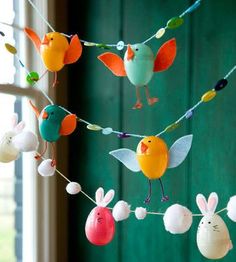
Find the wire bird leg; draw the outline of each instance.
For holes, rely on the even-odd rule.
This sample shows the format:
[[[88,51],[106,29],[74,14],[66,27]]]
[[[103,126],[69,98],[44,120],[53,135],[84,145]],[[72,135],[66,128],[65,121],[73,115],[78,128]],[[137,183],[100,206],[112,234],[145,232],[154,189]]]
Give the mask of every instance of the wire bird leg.
[[[148,86],[145,86],[145,91],[147,100],[149,105],[152,105],[156,103],[157,101],[158,103],[158,98],[154,97],[150,97],[150,95],[149,91]]]
[[[44,154],[45,154],[47,150],[48,144],[49,143],[45,142],[44,148],[42,152],[41,153],[37,153],[34,158],[37,160],[40,160]]]
[[[161,179],[159,179],[160,184],[162,193],[162,196],[161,201],[164,202],[169,200],[169,197],[167,196],[165,196],[164,189]]]
[[[152,191],[152,187],[151,180],[148,180],[149,184],[149,186],[148,195],[144,201],[145,204],[149,204],[151,199]]]
[[[141,109],[143,105],[141,102],[140,91],[140,87],[136,87],[136,94],[137,100],[134,106],[133,105],[133,109]]]

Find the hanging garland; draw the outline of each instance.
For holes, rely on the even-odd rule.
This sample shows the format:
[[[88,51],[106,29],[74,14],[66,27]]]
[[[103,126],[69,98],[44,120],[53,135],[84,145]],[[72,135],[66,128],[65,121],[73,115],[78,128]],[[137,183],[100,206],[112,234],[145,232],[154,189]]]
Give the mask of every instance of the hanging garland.
[[[199,224],[197,236],[197,245],[202,255],[210,259],[216,259],[223,258],[232,247],[229,232],[225,223],[218,214],[226,210],[228,217],[236,223],[236,196],[231,197],[226,207],[215,213],[218,202],[218,197],[216,193],[211,193],[207,201],[201,193],[197,195],[196,202],[202,214],[194,214],[187,208],[178,204],[171,205],[165,213],[151,212],[142,207],[138,207],[133,211],[129,204],[122,200],[118,201],[113,208],[107,208],[108,204],[114,199],[115,190],[110,190],[104,195],[104,188],[98,188],[95,195],[95,200],[83,191],[79,183],[71,181],[56,168],[55,158],[45,159],[43,153],[37,153],[38,139],[31,131],[24,131],[24,122],[19,123],[16,114],[12,119],[12,130],[5,133],[0,144],[0,161],[5,163],[16,160],[21,152],[36,151],[36,159],[43,159],[38,168],[39,174],[43,176],[51,176],[57,173],[67,181],[66,191],[70,194],[76,194],[81,193],[96,205],[87,218],[85,232],[88,239],[93,245],[106,245],[113,239],[115,232],[115,221],[121,221],[127,219],[130,213],[134,213],[137,219],[142,220],[148,215],[154,215],[163,216],[164,225],[166,230],[173,234],[181,234],[187,232],[191,226],[193,217],[203,216]],[[149,179],[160,179],[166,170],[167,165],[172,168],[178,166],[186,157],[191,147],[192,139],[191,135],[178,139],[169,150],[163,140],[158,137],[166,132],[170,132],[176,129],[182,120],[191,118],[195,110],[203,103],[211,101],[216,95],[221,90],[227,85],[229,76],[235,71],[236,65],[227,73],[225,77],[217,82],[214,88],[204,93],[199,101],[184,113],[181,117],[154,136],[148,136],[117,131],[109,127],[104,128],[97,124],[93,124],[74,115],[65,108],[55,105],[48,95],[38,87],[39,80],[44,76],[46,72],[40,77],[36,72],[30,72],[18,56],[16,48],[6,42],[5,46],[10,53],[14,54],[27,73],[27,80],[30,84],[39,88],[50,103],[41,112],[31,102],[31,106],[39,119],[39,129],[41,137],[48,143],[56,142],[63,135],[69,135],[75,130],[77,121],[85,123],[89,130],[100,131],[105,135],[115,134],[120,138],[134,137],[142,138],[137,147],[136,153],[128,149],[120,149],[109,152],[134,172],[142,171]],[[132,59],[135,53],[131,46],[121,41],[116,44],[101,44],[78,39],[76,35],[72,37],[65,34],[57,33],[39,11],[32,1],[27,0],[53,32],[46,35],[43,41],[30,29],[25,30],[39,51],[48,70],[57,73],[65,64],[77,62],[82,52],[81,41],[86,46],[94,46],[105,49],[115,47],[119,50],[128,47],[126,58]],[[178,17],[173,18],[168,21],[166,26],[158,30],[156,34],[141,43],[145,44],[154,38],[161,38],[167,29],[175,29],[183,23],[183,16],[194,11],[202,2],[198,0]],[[48,41],[58,39],[64,51],[62,60],[52,63],[53,58],[42,51],[41,45],[47,44]],[[103,62],[114,71],[114,66],[110,64],[110,55],[113,59],[115,54],[107,53],[99,57]],[[116,72],[125,72],[131,81],[133,77],[128,75],[128,68],[123,68],[123,60]],[[173,51],[169,61],[162,68],[167,69],[173,62],[175,55],[175,51]],[[151,162],[155,161],[158,156],[158,169],[150,170]],[[146,160],[144,155],[148,150],[152,159]],[[145,203],[149,203],[151,195],[151,188]],[[161,49],[167,50],[165,45],[173,44],[173,39],[172,42],[167,42]],[[138,95],[138,100],[135,106],[139,108],[141,103]],[[150,104],[156,102],[155,98],[149,98]],[[162,184],[163,200],[167,200],[163,188]],[[71,38],[70,44],[63,36]],[[164,59],[159,59],[158,67]],[[137,48],[142,51],[143,46]],[[56,85],[56,76],[53,84]],[[1,32],[2,37],[5,34]],[[160,49],[161,56],[163,55]]]

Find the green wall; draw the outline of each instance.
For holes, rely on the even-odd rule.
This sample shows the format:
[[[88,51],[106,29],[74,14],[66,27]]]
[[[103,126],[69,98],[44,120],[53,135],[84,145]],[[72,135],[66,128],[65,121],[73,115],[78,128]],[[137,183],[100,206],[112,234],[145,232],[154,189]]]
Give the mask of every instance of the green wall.
[[[214,87],[215,82],[223,77],[236,62],[234,49],[236,40],[235,25],[236,2],[232,0],[202,1],[202,6],[193,14],[186,17],[183,26],[173,31],[168,31],[161,40],[154,40],[149,44],[155,53],[163,42],[173,37],[177,39],[178,51],[175,63],[168,71],[156,74],[149,85],[151,93],[159,97],[160,102],[153,107],[146,106],[137,112],[131,109],[135,99],[135,90],[128,80],[115,77],[95,58],[104,51],[96,48],[85,48],[80,62],[69,67],[69,81],[70,109],[77,113],[80,117],[99,124],[128,132],[147,134],[155,134],[174,121],[199,99],[204,92]],[[164,212],[172,203],[179,203],[198,213],[195,201],[196,193],[202,193],[208,196],[213,190],[219,194],[219,209],[225,207],[230,196],[236,193],[235,157],[236,149],[234,139],[236,128],[235,90],[236,73],[229,78],[229,85],[212,101],[201,106],[192,119],[184,122],[179,129],[163,136],[169,147],[177,138],[193,132],[194,137],[192,149],[186,161],[178,168],[167,171],[163,179],[170,201],[161,204],[159,183],[155,182],[152,202],[149,209]],[[200,254],[197,248],[195,239],[199,219],[195,218],[190,231],[183,235],[172,235],[165,231],[161,217],[149,216],[144,221],[138,221],[133,215],[127,220],[117,224],[117,233],[112,243],[104,247],[93,246],[85,239],[84,226],[87,215],[94,206],[83,196],[69,197],[69,237],[70,261],[112,261],[116,262],[157,261],[207,261]],[[112,43],[122,39],[126,42],[138,42],[144,40],[165,24],[168,19],[181,13],[192,2],[183,0],[174,1],[168,0],[119,0],[80,1],[72,0],[68,2],[70,31],[79,33],[81,39]],[[121,147],[135,149],[138,141],[135,137],[120,141],[115,135],[105,136],[99,133],[89,132],[81,123],[77,133],[70,136],[70,178],[79,182],[85,191],[92,195],[100,185],[107,189],[114,188],[116,192],[116,200],[123,199],[134,207],[141,206],[147,190],[147,181],[141,173],[134,174],[124,168],[107,153]],[[227,218],[226,213],[221,214],[231,232],[232,241],[236,244],[236,225]],[[223,261],[235,261],[236,250],[232,250]]]

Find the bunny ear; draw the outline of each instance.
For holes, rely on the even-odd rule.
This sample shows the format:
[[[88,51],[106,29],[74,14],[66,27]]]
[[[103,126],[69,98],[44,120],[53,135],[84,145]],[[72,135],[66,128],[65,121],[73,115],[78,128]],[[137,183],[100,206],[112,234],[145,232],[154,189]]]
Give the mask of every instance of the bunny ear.
[[[113,200],[115,193],[116,192],[112,189],[108,191],[105,196],[102,202],[102,206],[105,207]]]
[[[104,190],[101,186],[100,188],[98,188],[95,195],[95,199],[98,206],[100,206],[103,200],[104,196]]]
[[[208,205],[207,203],[208,208],[208,212],[209,211],[214,213],[216,209],[218,202],[218,195],[214,192],[212,193],[211,193],[208,199]]]
[[[198,194],[196,198],[196,202],[198,206],[199,209],[204,216],[208,211],[208,208],[207,203],[205,198],[202,194]]]
[[[18,133],[20,133],[25,127],[25,122],[22,121],[20,122],[14,127],[14,131]]]
[[[18,122],[18,114],[16,113],[14,113],[12,117],[12,127],[15,128]]]

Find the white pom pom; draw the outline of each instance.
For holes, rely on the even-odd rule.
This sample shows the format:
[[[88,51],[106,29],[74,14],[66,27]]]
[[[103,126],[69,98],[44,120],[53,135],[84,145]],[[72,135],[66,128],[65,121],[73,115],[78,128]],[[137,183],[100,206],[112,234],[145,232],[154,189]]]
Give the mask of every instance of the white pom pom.
[[[236,196],[232,196],[234,197],[231,197],[227,205],[227,210],[228,210],[227,214],[230,219],[235,222],[236,222]]]
[[[55,164],[53,167],[52,164],[52,159],[48,159],[43,161],[42,161],[40,165],[38,167],[38,171],[41,176],[53,176],[55,172],[56,168]]]
[[[80,184],[79,184],[76,182],[70,182],[66,187],[66,189],[67,193],[73,195],[77,194],[81,191],[81,187]]]
[[[171,233],[174,234],[180,234],[184,233],[188,231],[192,224],[192,213],[185,207],[178,204],[174,204],[167,209],[163,218],[164,222],[165,229]]]
[[[13,137],[12,142],[15,147],[20,151],[23,152],[27,152],[34,151],[37,149],[38,145],[38,140],[37,136],[33,133],[29,131],[25,131]]]
[[[147,214],[147,212],[146,208],[141,207],[137,207],[135,210],[135,215],[138,220],[141,220],[145,218]]]
[[[120,202],[119,200],[113,208],[112,214],[114,218],[116,221],[120,221],[124,220],[128,218],[130,213],[130,205],[128,205],[128,203],[122,200]]]

